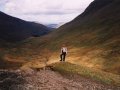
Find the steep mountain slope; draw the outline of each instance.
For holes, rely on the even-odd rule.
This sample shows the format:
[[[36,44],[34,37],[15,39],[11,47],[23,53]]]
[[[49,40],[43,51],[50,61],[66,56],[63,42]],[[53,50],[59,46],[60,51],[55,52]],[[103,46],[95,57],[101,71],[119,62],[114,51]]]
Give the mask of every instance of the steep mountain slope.
[[[58,32],[64,30],[67,34],[67,32],[71,32],[72,35],[73,32],[79,34],[79,38],[80,40],[81,36],[87,33],[91,33],[98,32],[95,34],[99,34],[93,39],[91,40],[93,41],[95,39],[99,40],[95,43],[96,42],[93,42],[94,44],[103,42],[114,37],[115,37],[119,36],[120,32],[119,28],[120,22],[120,12],[119,14],[120,10],[119,7],[120,1],[118,0],[95,0],[95,1],[91,3],[89,7],[79,16],[76,18],[71,22],[70,22],[58,29]],[[81,43],[88,41],[89,38],[87,38]],[[90,38],[90,41],[88,42],[92,43]],[[74,37],[74,34],[73,35]]]
[[[47,27],[41,24],[39,24],[32,22],[28,22],[14,17],[4,14],[6,13],[0,12],[0,38],[3,39],[10,41],[17,41],[25,39],[32,36],[40,36],[48,33],[50,29],[50,28]]]

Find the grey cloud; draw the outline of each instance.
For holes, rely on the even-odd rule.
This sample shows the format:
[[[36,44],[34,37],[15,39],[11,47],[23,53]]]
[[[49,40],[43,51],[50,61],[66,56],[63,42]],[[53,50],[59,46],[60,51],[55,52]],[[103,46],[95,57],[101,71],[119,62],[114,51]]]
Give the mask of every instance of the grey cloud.
[[[84,11],[86,5],[87,1],[93,1],[91,0],[77,0],[75,1],[77,2],[73,2],[76,0],[58,0],[59,1],[55,0],[51,0],[53,1],[47,0],[35,0],[37,1],[33,0],[0,0],[0,10],[14,16],[25,19],[26,20],[32,20],[30,21],[34,20],[43,22],[58,22],[62,21],[66,22],[71,20],[81,13],[82,12]],[[41,1],[46,1],[44,2]],[[47,16],[48,18],[46,18]],[[82,3],[84,4],[81,4]],[[48,20],[49,18],[49,21]]]
[[[52,10],[51,12],[51,10],[44,12],[28,12],[23,14],[26,15],[61,15],[68,14],[79,13],[80,11],[81,10],[68,9],[67,10],[61,11],[57,10],[59,11],[54,10],[56,11]]]
[[[24,15],[59,15],[68,14],[70,13],[64,12],[30,12],[28,13],[24,13]]]
[[[0,0],[0,5],[3,5],[7,3],[9,1],[7,0]]]

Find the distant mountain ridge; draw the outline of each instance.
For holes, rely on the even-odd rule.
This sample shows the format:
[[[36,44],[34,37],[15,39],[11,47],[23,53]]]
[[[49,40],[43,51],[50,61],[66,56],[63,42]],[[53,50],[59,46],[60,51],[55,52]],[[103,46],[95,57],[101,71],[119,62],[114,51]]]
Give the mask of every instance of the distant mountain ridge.
[[[14,17],[8,15],[2,12],[0,12],[0,38],[8,41],[18,41],[23,40],[30,37],[35,36],[41,36],[46,34],[50,32],[51,28],[49,28],[41,24],[36,23],[32,22],[28,22]]]
[[[52,28],[58,28],[58,24],[48,24],[45,26]]]

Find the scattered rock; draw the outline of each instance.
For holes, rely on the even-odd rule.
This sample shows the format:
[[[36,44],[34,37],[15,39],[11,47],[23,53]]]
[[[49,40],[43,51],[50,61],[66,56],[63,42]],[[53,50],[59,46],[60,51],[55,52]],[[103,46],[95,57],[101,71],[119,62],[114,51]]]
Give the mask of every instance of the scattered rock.
[[[95,82],[91,80],[84,78],[80,76],[76,76],[69,78],[65,77],[58,73],[48,69],[49,70],[45,70],[35,71],[34,70],[30,68],[25,71],[20,70],[10,71],[0,71],[0,90],[120,90],[120,87],[116,87],[108,86],[98,83]]]

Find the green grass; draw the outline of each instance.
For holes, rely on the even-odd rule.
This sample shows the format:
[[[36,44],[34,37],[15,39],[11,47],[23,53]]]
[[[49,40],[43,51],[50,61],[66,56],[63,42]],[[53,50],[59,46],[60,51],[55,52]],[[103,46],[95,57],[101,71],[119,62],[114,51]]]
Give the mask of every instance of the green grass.
[[[120,86],[120,75],[112,74],[113,73],[108,73],[103,71],[97,70],[95,70],[82,66],[69,63],[65,62],[67,63],[57,63],[53,64],[53,70],[60,72],[62,74],[69,74],[67,73],[72,74],[78,74],[84,77],[90,78],[97,81],[101,82],[105,84],[115,85],[116,86]]]

